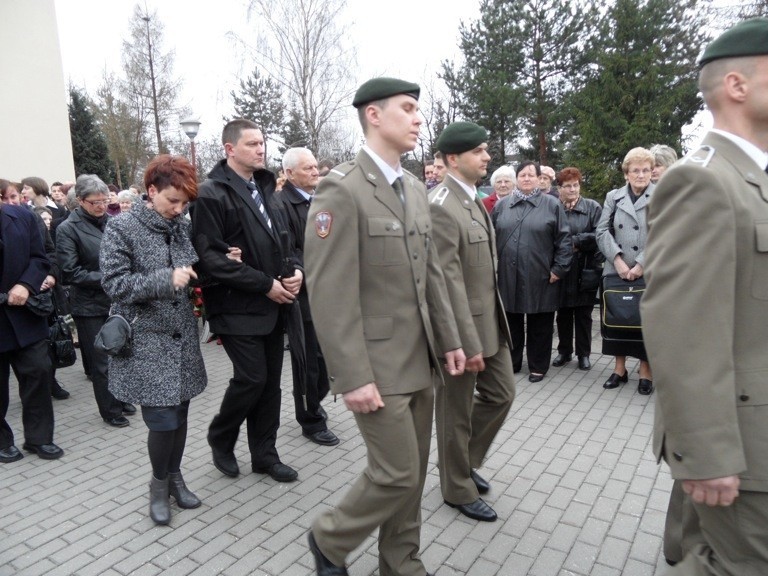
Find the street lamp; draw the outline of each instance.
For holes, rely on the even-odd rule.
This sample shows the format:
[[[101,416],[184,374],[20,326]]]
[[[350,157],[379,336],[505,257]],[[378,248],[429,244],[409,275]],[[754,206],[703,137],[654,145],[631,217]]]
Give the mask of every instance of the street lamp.
[[[189,138],[191,142],[191,162],[196,171],[197,170],[196,161],[195,138],[198,133],[201,122],[195,118],[191,117],[180,121],[180,125],[185,133]]]

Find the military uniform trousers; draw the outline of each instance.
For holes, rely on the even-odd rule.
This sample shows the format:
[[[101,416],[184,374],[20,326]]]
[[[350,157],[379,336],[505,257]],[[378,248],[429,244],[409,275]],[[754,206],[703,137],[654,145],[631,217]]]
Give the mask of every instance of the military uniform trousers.
[[[510,351],[503,339],[496,354],[485,359],[485,370],[476,374],[468,371],[457,377],[449,375],[442,367],[445,386],[437,386],[435,413],[441,490],[444,499],[453,504],[469,504],[480,498],[477,489],[470,477],[471,469],[480,467],[492,442],[505,420],[514,398],[514,379]]]
[[[419,557],[421,517],[421,503],[430,448],[433,402],[434,398],[433,388],[429,387],[409,394],[382,396],[385,407],[368,414],[355,413],[356,422],[367,447],[367,467],[345,495],[337,507],[322,514],[313,522],[312,531],[318,545],[328,559],[336,565],[342,566],[350,552],[357,548],[378,526],[379,530],[379,576],[424,576],[426,571]]]
[[[701,542],[685,555],[685,559],[666,574],[678,576],[765,576],[768,572],[768,538],[766,538],[766,528],[768,524],[768,493],[741,490],[739,496],[731,506],[723,507],[710,507],[693,503],[690,498],[685,498],[683,515],[685,519],[690,512],[697,517],[700,533]],[[683,547],[687,548],[689,535],[685,533]]]

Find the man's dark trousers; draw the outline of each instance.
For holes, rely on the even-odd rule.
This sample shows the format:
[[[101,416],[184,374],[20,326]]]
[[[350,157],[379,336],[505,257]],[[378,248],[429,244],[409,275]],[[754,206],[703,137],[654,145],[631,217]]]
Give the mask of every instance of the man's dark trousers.
[[[229,453],[233,452],[242,423],[246,421],[248,441],[253,468],[265,468],[280,461],[275,445],[280,415],[281,396],[280,385],[283,357],[283,323],[278,321],[270,334],[264,336],[248,335],[220,335],[223,346],[233,365],[234,374],[225,393],[219,412],[214,418],[209,428],[208,439],[212,447],[220,452]]]

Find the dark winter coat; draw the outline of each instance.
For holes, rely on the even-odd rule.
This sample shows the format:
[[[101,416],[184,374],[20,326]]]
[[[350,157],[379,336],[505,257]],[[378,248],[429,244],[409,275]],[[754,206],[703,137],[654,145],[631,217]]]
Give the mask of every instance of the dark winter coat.
[[[303,251],[306,225],[310,203],[296,188],[290,181],[286,181],[281,191],[276,194],[276,199],[281,202],[284,207],[287,222],[290,229],[290,236],[291,248],[299,265],[303,267],[304,263],[304,255]],[[302,283],[301,289],[299,293],[299,300],[302,316],[306,322],[311,320],[308,295],[306,283]]]
[[[102,284],[114,303],[114,313],[119,313],[132,323],[134,333],[133,352],[128,358],[112,357],[109,368],[109,389],[117,399],[146,406],[173,406],[200,394],[206,386],[207,378],[200,349],[197,322],[187,290],[174,290],[171,279],[173,269],[194,264],[198,259],[190,240],[190,224],[183,216],[168,220],[152,209],[139,204],[129,212],[110,219],[105,232],[101,252]]]
[[[523,200],[513,193],[498,201],[492,213],[492,220],[496,231],[499,283],[499,289],[506,311],[510,313],[531,313],[554,312],[559,308],[559,282],[549,283],[551,272],[562,280],[570,268],[573,252],[566,215],[561,202],[548,194],[539,193]]]
[[[222,160],[211,171],[208,178],[200,187],[198,197],[191,208],[193,229],[192,242],[200,258],[198,269],[206,281],[203,291],[206,312],[212,331],[218,334],[266,336],[274,330],[279,318],[280,306],[267,296],[273,285],[273,281],[282,275],[284,256],[280,235],[281,230],[289,231],[282,212],[274,199],[275,176],[267,170],[257,170],[253,175],[273,225],[271,230],[256,205],[244,180]],[[242,263],[227,257],[228,246],[242,249]],[[293,256],[288,249],[288,258],[295,263]]]
[[[69,287],[69,302],[73,316],[105,316],[109,313],[110,301],[101,285],[102,273],[99,267],[99,253],[102,241],[103,231],[91,218],[84,214],[82,208],[77,208],[59,225],[56,235],[56,254],[61,276],[61,282]]]
[[[594,269],[600,269],[604,261],[604,257],[598,248],[596,238],[596,230],[602,211],[600,204],[594,200],[581,197],[572,210],[566,210],[566,215],[571,235],[571,239],[574,249],[572,264],[566,276],[560,280],[561,298],[561,307],[570,307],[594,305],[597,289],[589,291],[580,290],[579,279],[582,272],[585,268]]]

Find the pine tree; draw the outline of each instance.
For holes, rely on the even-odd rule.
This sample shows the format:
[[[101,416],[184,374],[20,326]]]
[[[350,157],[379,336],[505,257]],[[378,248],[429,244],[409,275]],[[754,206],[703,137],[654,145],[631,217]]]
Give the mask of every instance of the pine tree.
[[[239,92],[231,91],[231,95],[233,99],[236,116],[251,120],[258,125],[265,139],[265,156],[266,154],[266,142],[269,137],[278,134],[284,123],[285,111],[285,105],[282,99],[279,84],[270,78],[262,76],[256,68],[248,79],[240,81],[240,87]]]
[[[592,72],[584,88],[572,97],[574,120],[571,130],[570,146],[565,155],[567,163],[579,167],[585,175],[589,194],[601,200],[608,191],[624,182],[620,167],[623,157],[631,148],[659,143],[669,145],[680,151],[682,147],[681,129],[702,109],[702,101],[698,98],[696,57],[706,41],[700,3],[695,0],[616,0],[600,25],[601,45],[594,47]]]
[[[280,154],[283,154],[288,148],[299,147],[307,147],[311,149],[311,140],[307,126],[298,109],[294,105],[289,112],[289,120],[282,131],[281,134],[283,141],[283,145],[278,147]]]
[[[73,86],[70,86],[69,93],[70,100],[68,106],[73,158],[76,174],[95,174],[108,183],[112,180],[111,176],[109,155],[105,138],[100,130],[90,109],[90,104],[86,94]]]

